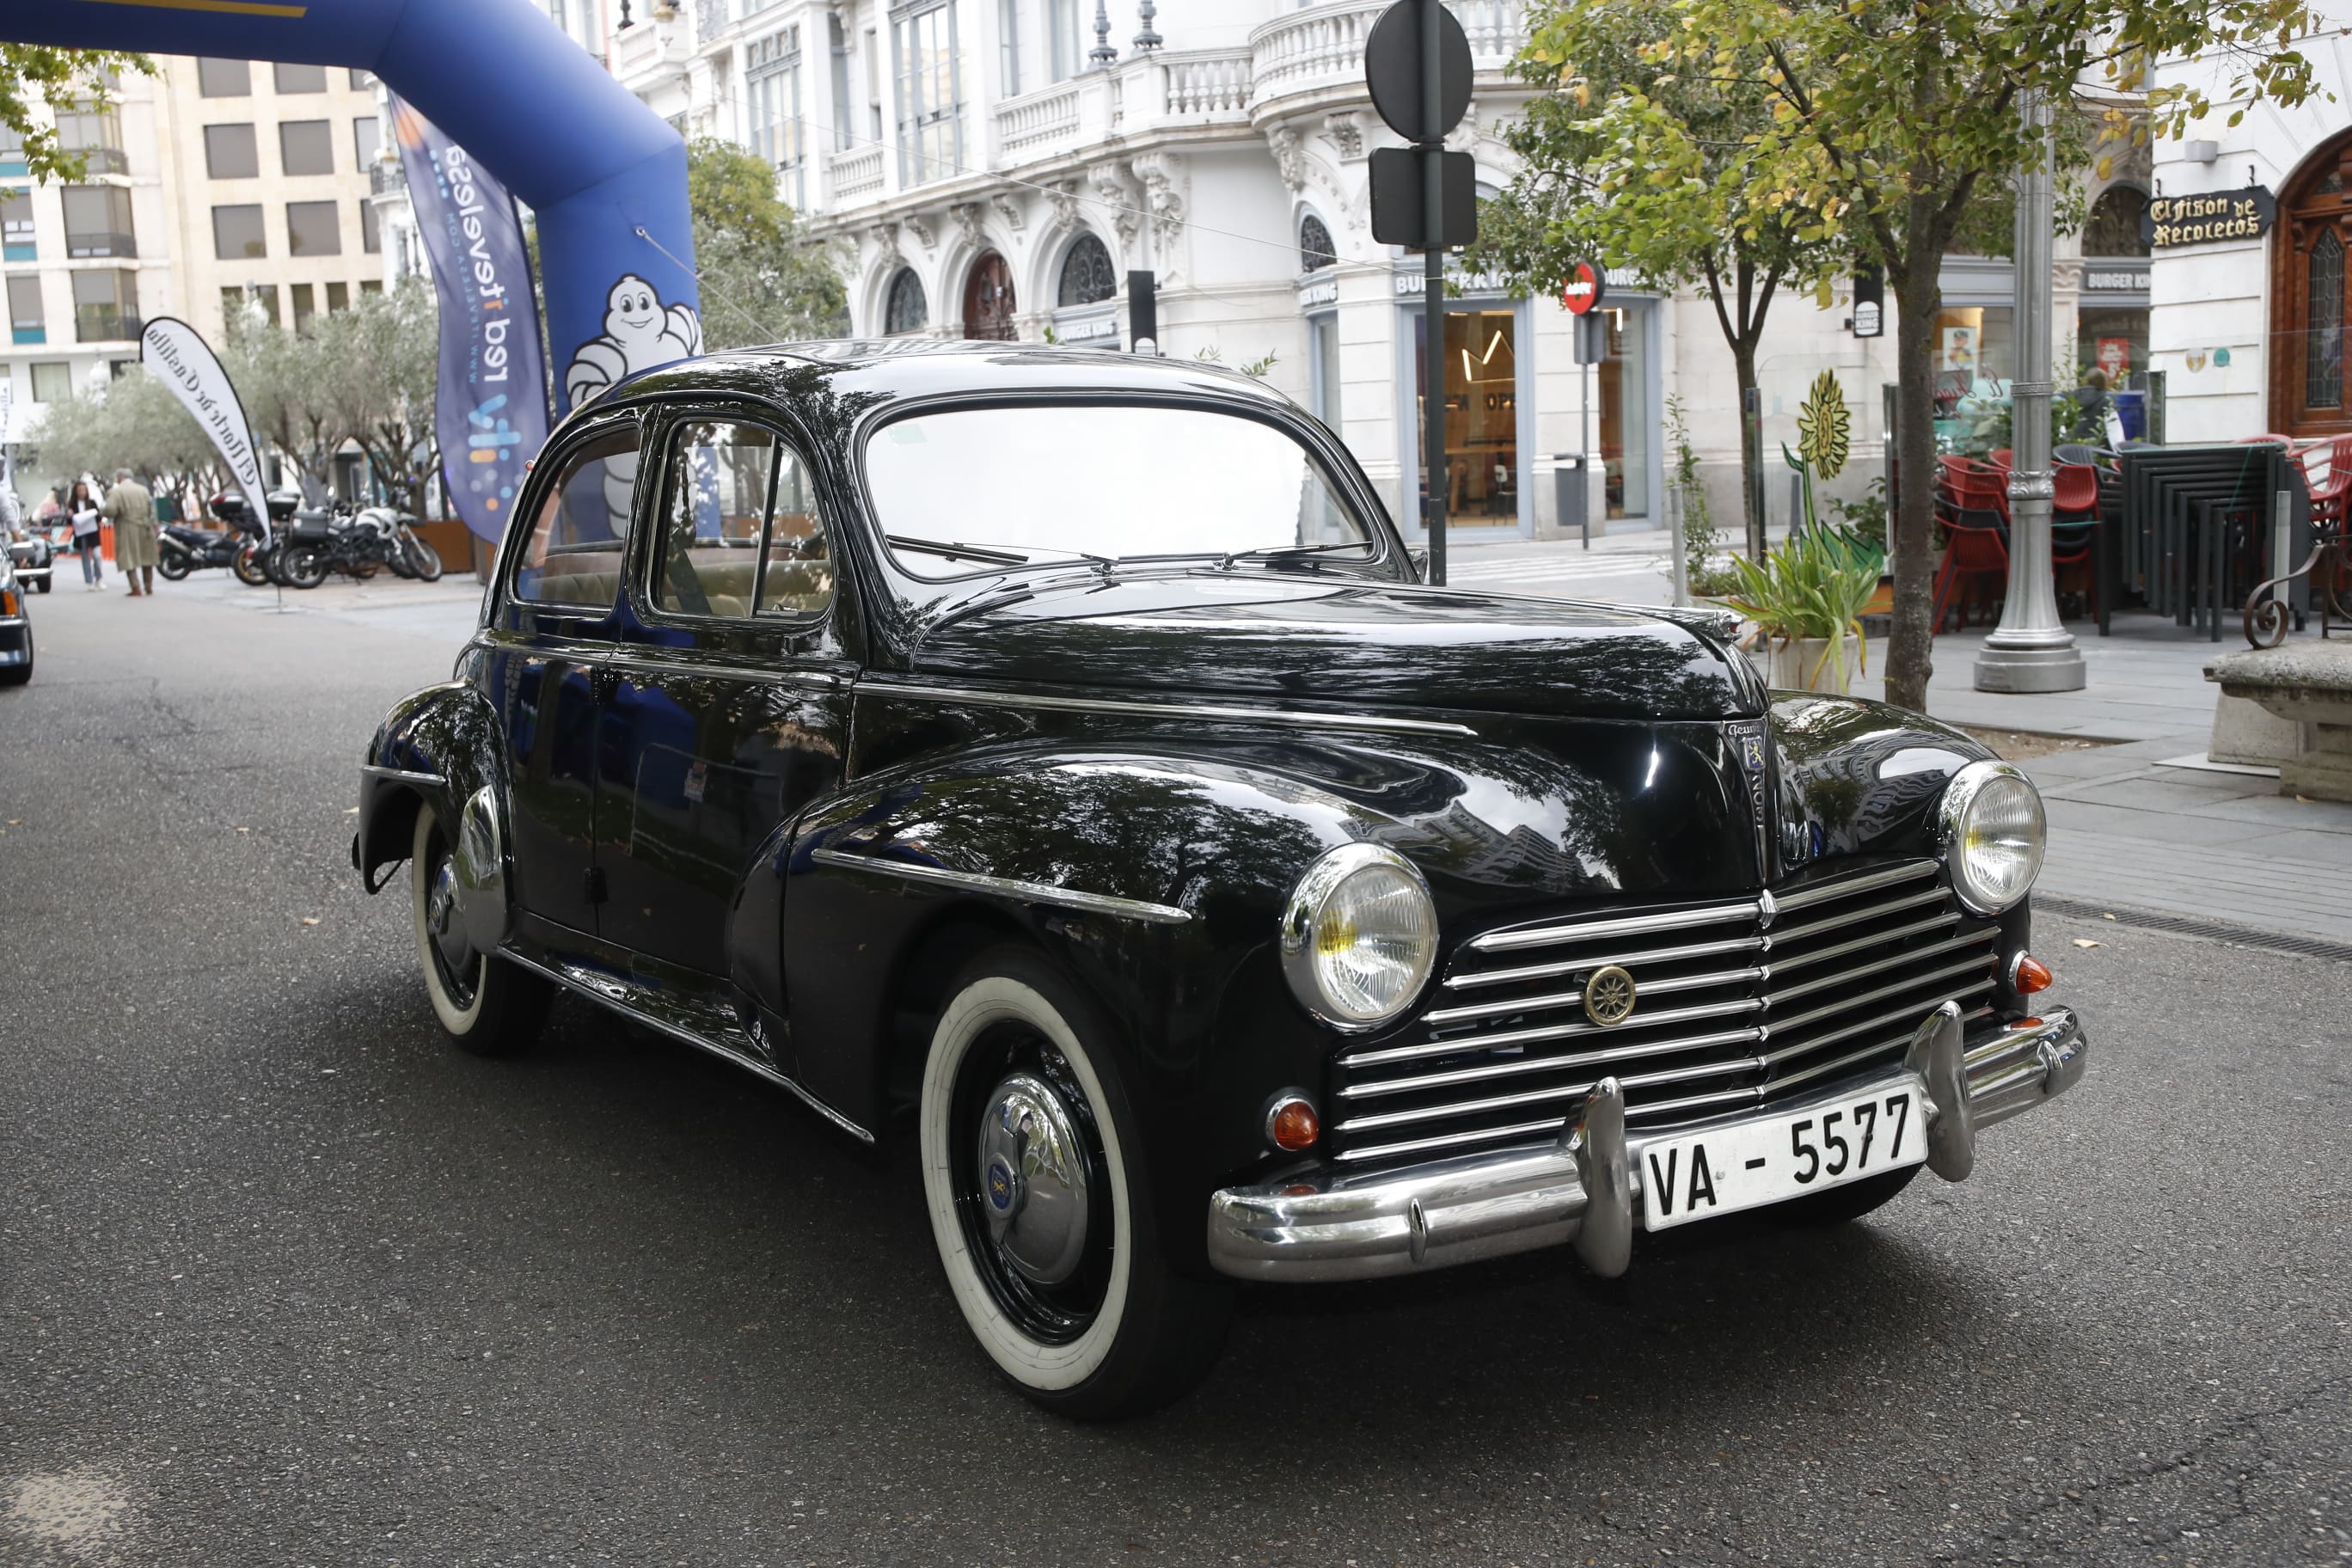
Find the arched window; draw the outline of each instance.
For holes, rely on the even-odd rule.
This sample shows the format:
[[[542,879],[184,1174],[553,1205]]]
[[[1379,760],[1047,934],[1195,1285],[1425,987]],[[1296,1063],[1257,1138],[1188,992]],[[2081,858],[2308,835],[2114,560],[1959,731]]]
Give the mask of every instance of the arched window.
[[[1090,233],[1082,235],[1071,247],[1062,264],[1057,290],[1057,304],[1062,307],[1084,306],[1113,298],[1117,292],[1117,281],[1108,249],[1097,237]]]
[[[1303,217],[1299,230],[1299,242],[1303,272],[1311,272],[1336,265],[1337,258],[1328,227],[1319,217],[1310,214]]]
[[[911,268],[901,268],[892,279],[887,299],[885,326],[886,332],[893,335],[919,331],[928,324],[927,299],[920,281]]]
[[[2307,266],[2307,310],[2308,334],[2305,352],[2305,405],[2306,409],[2340,409],[2343,400],[2344,247],[2334,228],[2322,229],[2309,252]]]
[[[2084,228],[2082,248],[2084,256],[2096,258],[2145,257],[2150,255],[2150,246],[2141,237],[2140,222],[2147,199],[2146,193],[2133,186],[2113,184],[2094,202]]]

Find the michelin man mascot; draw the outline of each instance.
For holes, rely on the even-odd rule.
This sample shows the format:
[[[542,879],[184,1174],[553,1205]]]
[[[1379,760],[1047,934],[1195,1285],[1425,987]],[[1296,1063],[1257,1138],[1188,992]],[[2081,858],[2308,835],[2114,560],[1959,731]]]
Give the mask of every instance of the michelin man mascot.
[[[565,371],[564,384],[568,405],[575,408],[628,374],[701,353],[701,333],[697,311],[685,305],[662,306],[654,287],[640,276],[626,274],[611,288],[602,334],[580,345]],[[635,479],[636,458],[632,456],[606,460],[604,491],[614,538],[625,534]]]

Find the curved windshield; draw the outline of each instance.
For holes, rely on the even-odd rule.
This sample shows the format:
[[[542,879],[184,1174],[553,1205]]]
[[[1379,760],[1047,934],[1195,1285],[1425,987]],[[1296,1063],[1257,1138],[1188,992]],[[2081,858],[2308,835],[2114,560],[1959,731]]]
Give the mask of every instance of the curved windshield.
[[[1378,536],[1340,493],[1305,447],[1274,426],[1230,413],[1164,405],[1060,405],[956,408],[893,421],[875,432],[866,447],[866,487],[894,560],[914,575],[941,577],[1046,560],[1183,555],[1361,560],[1378,554]]]

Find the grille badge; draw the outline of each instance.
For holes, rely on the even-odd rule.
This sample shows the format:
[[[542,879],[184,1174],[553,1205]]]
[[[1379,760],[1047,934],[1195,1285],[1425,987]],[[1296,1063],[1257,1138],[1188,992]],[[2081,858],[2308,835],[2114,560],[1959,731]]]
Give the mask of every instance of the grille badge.
[[[1637,1000],[1637,988],[1632,974],[1622,966],[1609,965],[1594,973],[1587,982],[1582,997],[1582,1008],[1588,1018],[1597,1026],[1609,1027],[1621,1024],[1633,1013]]]

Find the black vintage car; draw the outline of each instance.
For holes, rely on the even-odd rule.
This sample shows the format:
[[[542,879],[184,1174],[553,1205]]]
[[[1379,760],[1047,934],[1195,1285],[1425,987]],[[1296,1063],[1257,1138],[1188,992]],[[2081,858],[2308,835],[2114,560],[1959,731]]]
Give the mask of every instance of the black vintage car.
[[[21,685],[30,682],[35,668],[36,649],[25,584],[9,560],[0,556],[0,685]]]
[[[1032,1398],[1078,1416],[1134,1410],[1182,1390],[1215,1354],[1234,1282],[1360,1279],[1567,1243],[1604,1275],[1627,1268],[1637,1233],[1764,1205],[1817,1223],[1860,1215],[1929,1169],[1965,1177],[1979,1131],[2068,1088],[2084,1068],[2084,1036],[2027,948],[2043,817],[2033,786],[1963,733],[1864,700],[1769,693],[1713,618],[1427,587],[1358,466],[1325,428],[1255,382],[1208,367],[1072,350],[894,342],[764,349],[646,372],[564,420],[518,498],[480,625],[449,681],[404,700],[383,723],[362,767],[354,864],[373,889],[407,859],[417,956],[441,1024],[467,1050],[521,1047],[558,986],[774,1081],[851,1139],[913,1138],[948,1285],[987,1354]]]

